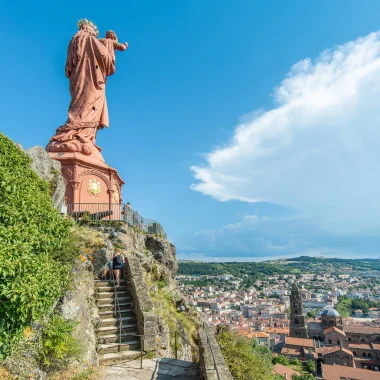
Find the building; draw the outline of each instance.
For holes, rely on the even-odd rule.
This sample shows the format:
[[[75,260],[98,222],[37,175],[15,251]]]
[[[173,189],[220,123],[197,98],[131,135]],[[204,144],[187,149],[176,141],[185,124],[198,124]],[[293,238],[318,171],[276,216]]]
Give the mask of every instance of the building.
[[[348,340],[346,335],[344,331],[339,329],[334,326],[331,326],[323,331],[324,335],[324,339],[325,345],[330,345],[337,346],[342,344],[346,347],[348,343]]]
[[[338,365],[332,365],[322,364],[322,380],[340,380],[344,379],[367,380],[380,380],[380,373],[363,369],[356,368]]]
[[[308,338],[308,333],[305,322],[305,317],[303,311],[303,301],[296,283],[294,283],[292,287],[290,298],[290,306],[291,310],[290,319],[290,337],[304,338]]]
[[[323,329],[333,326],[342,330],[343,330],[343,325],[342,318],[338,312],[333,308],[329,307],[331,308],[325,308],[322,313],[322,323]]]
[[[371,343],[369,342],[380,344],[380,327],[363,326],[359,325],[360,326],[352,325],[344,325],[344,331],[348,339],[348,343]]]
[[[340,346],[330,347],[324,347],[321,356],[324,364],[333,365],[340,365],[345,366],[354,367],[354,357],[353,353],[349,350],[345,348],[341,344]]]

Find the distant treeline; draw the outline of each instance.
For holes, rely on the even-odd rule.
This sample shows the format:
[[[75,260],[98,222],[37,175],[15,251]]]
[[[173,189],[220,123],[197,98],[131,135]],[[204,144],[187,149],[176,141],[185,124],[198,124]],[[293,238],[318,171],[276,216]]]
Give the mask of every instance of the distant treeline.
[[[342,267],[348,267],[358,270],[376,270],[380,271],[380,260],[376,259],[340,259],[302,256],[300,257],[279,261],[255,262],[232,262],[212,263],[192,261],[179,261],[178,275],[183,275],[200,276],[205,275],[216,276],[228,274],[243,280],[243,287],[248,287],[253,285],[256,280],[265,280],[269,276],[277,274],[288,274],[313,273],[317,274],[321,271],[325,271],[327,266]]]

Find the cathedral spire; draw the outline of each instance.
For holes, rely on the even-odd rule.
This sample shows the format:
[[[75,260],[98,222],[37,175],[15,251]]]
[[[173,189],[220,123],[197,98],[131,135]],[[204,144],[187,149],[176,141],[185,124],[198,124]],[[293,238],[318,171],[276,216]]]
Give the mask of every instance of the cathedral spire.
[[[290,317],[290,337],[308,338],[308,334],[305,322],[305,317],[303,311],[303,304],[301,294],[295,281],[292,286],[290,298],[290,306],[291,310]]]

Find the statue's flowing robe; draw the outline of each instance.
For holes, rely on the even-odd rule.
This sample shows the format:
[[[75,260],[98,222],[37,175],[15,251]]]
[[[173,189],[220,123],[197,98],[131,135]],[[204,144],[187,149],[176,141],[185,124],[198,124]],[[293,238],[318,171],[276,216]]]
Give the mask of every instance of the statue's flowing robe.
[[[86,30],[80,30],[72,39],[69,44],[65,69],[66,76],[69,78],[70,86],[71,101],[68,113],[68,119],[62,127],[58,128],[57,133],[52,139],[60,142],[77,139],[83,142],[87,142],[91,141],[95,144],[96,133],[98,128],[108,127],[109,123],[108,112],[105,93],[106,78],[115,72],[114,58],[103,44]]]

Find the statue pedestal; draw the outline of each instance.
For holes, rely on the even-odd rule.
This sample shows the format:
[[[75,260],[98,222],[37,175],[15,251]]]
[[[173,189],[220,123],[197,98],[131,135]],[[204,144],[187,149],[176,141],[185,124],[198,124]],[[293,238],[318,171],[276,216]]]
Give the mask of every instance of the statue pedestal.
[[[121,189],[124,182],[119,175],[116,169],[109,166],[101,159],[76,152],[48,152],[51,158],[57,160],[61,163],[61,171],[66,187],[65,199],[69,214],[85,212],[92,214],[104,215],[101,219],[121,220]]]

